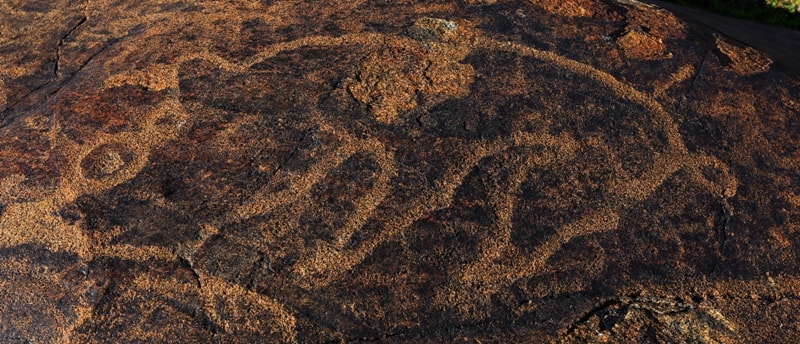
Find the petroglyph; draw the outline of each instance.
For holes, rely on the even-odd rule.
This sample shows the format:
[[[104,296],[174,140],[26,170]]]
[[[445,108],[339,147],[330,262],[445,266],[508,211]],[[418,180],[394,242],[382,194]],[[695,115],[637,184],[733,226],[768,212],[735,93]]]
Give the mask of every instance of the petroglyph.
[[[395,38],[390,37],[384,38],[387,46],[379,52],[371,55],[367,58],[355,81],[347,87],[355,99],[369,106],[371,112],[379,122],[389,123],[396,121],[399,112],[413,109],[419,105],[417,99],[422,95],[436,99],[450,97],[462,97],[468,94],[474,71],[470,65],[459,63],[469,51],[464,45],[468,39],[455,22],[437,18],[420,18],[408,30],[408,35],[418,41],[410,44],[406,39],[398,43]]]
[[[689,151],[672,116],[656,98],[698,72],[690,65],[683,65],[664,82],[653,87],[653,94],[646,93],[599,69],[549,51],[484,36],[464,21],[422,17],[400,34],[367,33],[305,37],[269,45],[250,56],[236,60],[206,50],[178,56],[172,60],[110,75],[102,84],[107,89],[135,86],[164,94],[164,99],[151,107],[129,110],[137,115],[137,127],[112,133],[99,131],[79,143],[60,130],[63,118],[51,117],[50,150],[70,160],[62,162],[57,190],[34,201],[19,202],[20,195],[42,193],[24,186],[25,177],[16,173],[0,180],[0,249],[34,242],[51,251],[73,253],[87,261],[107,257],[141,263],[155,261],[189,265],[199,284],[199,292],[193,284],[145,276],[133,281],[133,287],[117,296],[122,300],[137,300],[137,289],[170,300],[176,298],[165,291],[201,298],[203,307],[194,314],[222,333],[275,331],[280,341],[297,341],[297,315],[304,301],[296,295],[280,295],[219,276],[197,264],[198,257],[212,240],[221,239],[250,248],[272,270],[270,257],[282,243],[292,257],[281,271],[270,271],[282,283],[289,279],[293,287],[311,290],[327,287],[344,279],[383,244],[402,239],[416,223],[454,206],[454,198],[469,174],[493,160],[503,167],[486,174],[493,180],[485,195],[490,221],[469,260],[459,263],[459,271],[435,289],[432,304],[442,309],[454,308],[463,319],[480,320],[495,294],[523,279],[538,276],[565,245],[581,238],[619,230],[624,210],[646,201],[678,173],[686,173],[690,182],[724,202],[736,195],[739,183],[730,164],[702,151]],[[189,223],[194,237],[173,245],[132,244],[115,240],[126,230],[120,222],[103,231],[87,232],[82,222],[70,223],[58,213],[83,197],[108,193],[143,174],[157,151],[188,132],[197,118],[182,101],[180,71],[187,64],[200,62],[215,66],[220,74],[255,75],[256,66],[293,51],[321,47],[351,49],[361,55],[354,73],[340,77],[337,90],[346,92],[382,126],[412,126],[411,115],[469,96],[478,74],[467,58],[478,51],[512,55],[544,63],[547,67],[585,77],[611,99],[641,106],[652,119],[652,132],[664,138],[666,149],[653,152],[643,172],[636,173],[623,169],[623,153],[616,151],[603,133],[581,139],[565,131],[516,128],[496,137],[457,138],[465,142],[454,160],[443,159],[442,168],[406,202],[387,204],[406,178],[397,145],[344,124],[343,120],[321,110],[302,113],[314,124],[303,137],[319,134],[323,146],[301,171],[287,170],[280,162],[256,168],[269,178],[221,213]],[[615,172],[595,209],[563,221],[530,248],[521,249],[513,240],[515,211],[526,196],[520,191],[535,173],[568,163],[581,154],[596,154],[607,158],[608,169]],[[628,47],[647,42],[645,53],[625,49],[626,56],[643,59],[665,59],[664,42],[633,29],[617,42]],[[301,232],[303,222],[328,206],[326,201],[337,202],[343,220],[324,224],[328,235]],[[209,147],[225,147],[235,134],[260,118],[248,112],[216,128]],[[354,160],[362,176],[340,181],[339,189],[355,190],[334,200],[322,200],[317,189],[332,184],[338,171]],[[166,191],[133,195],[166,212],[179,212]],[[691,315],[729,331],[736,326],[712,309]],[[591,16],[578,2],[568,2],[572,16]],[[4,84],[0,84],[0,112],[5,105]],[[258,230],[245,233],[230,230],[236,226]],[[243,309],[258,314],[255,318],[236,313]],[[301,245],[292,246],[295,238],[305,235]],[[262,146],[279,145],[267,137]],[[535,116],[558,116],[556,110]],[[798,204],[796,194],[788,203]],[[637,308],[628,299],[627,308]]]
[[[255,196],[227,215],[225,222],[240,221],[256,216],[269,214],[282,204],[295,204],[295,214],[314,205],[307,200],[300,204],[295,203],[328,173],[358,151],[369,152],[381,166],[381,172],[372,190],[356,207],[357,211],[337,233],[335,242],[317,248],[296,266],[295,270],[303,276],[314,274],[331,280],[359,263],[379,244],[400,234],[413,222],[431,212],[448,206],[454,191],[466,174],[483,159],[511,148],[538,145],[550,145],[560,154],[550,157],[530,158],[515,164],[517,176],[507,190],[496,190],[497,195],[493,197],[498,219],[494,227],[498,234],[487,247],[509,241],[509,210],[514,202],[513,191],[531,168],[569,157],[575,144],[571,138],[516,133],[511,137],[493,142],[479,142],[474,144],[460,165],[451,167],[435,188],[424,191],[419,198],[405,207],[395,219],[386,219],[382,233],[354,249],[342,250],[353,233],[365,223],[374,209],[389,191],[388,181],[395,175],[392,154],[380,141],[373,139],[354,139],[341,128],[337,128],[318,115],[320,130],[332,132],[340,141],[339,147],[301,175],[292,176],[287,182],[291,186],[268,196],[266,191],[255,192]],[[110,78],[105,85],[111,87],[123,84],[137,84],[157,90],[171,90],[171,96],[160,105],[148,111],[146,124],[140,132],[111,135],[100,134],[81,146],[60,138],[59,149],[75,152],[76,158],[63,177],[58,193],[42,203],[9,206],[3,219],[32,218],[15,214],[26,212],[48,213],[44,209],[54,209],[75,199],[79,195],[104,191],[135,176],[147,162],[148,152],[178,134],[179,128],[155,125],[158,119],[171,117],[173,122],[190,120],[178,100],[177,68],[183,62],[200,59],[214,63],[227,72],[245,72],[249,67],[281,52],[306,46],[367,45],[385,44],[392,47],[392,41],[410,39],[369,34],[334,37],[309,37],[275,45],[238,64],[208,53],[200,53],[179,58],[173,65],[154,67],[160,71],[147,74],[121,74]],[[618,81],[606,73],[551,53],[516,44],[500,42],[481,38],[471,47],[512,52],[539,59],[570,71],[583,74],[597,81],[621,98],[639,102],[654,113],[670,145],[669,151],[658,158],[649,172],[640,178],[620,177],[615,192],[626,205],[643,200],[668,177],[681,169],[695,171],[703,165],[721,165],[712,157],[689,154],[681,141],[675,125],[663,109],[653,98]],[[609,209],[563,227],[553,239],[542,245],[537,256],[525,258],[494,276],[505,276],[507,282],[536,271],[559,246],[573,237],[590,233],[596,230],[613,230],[616,225],[615,209]],[[31,234],[5,244],[36,241],[49,237],[33,229],[43,227],[24,219],[20,224],[2,228],[32,228]],[[692,173],[704,186],[716,189],[716,193],[730,198],[735,189],[735,178],[728,175],[730,185],[720,186],[703,179],[701,173]],[[467,276],[486,267],[507,248],[498,251],[483,249],[478,264],[465,270]],[[78,250],[79,242],[66,249],[89,254],[86,248]],[[443,41],[447,41],[446,31],[431,33]],[[432,60],[456,61],[458,56],[446,58],[433,56]],[[461,58],[470,50],[461,48]],[[51,216],[39,216],[41,222]],[[163,258],[167,253],[155,254]],[[138,146],[136,151],[127,150]]]

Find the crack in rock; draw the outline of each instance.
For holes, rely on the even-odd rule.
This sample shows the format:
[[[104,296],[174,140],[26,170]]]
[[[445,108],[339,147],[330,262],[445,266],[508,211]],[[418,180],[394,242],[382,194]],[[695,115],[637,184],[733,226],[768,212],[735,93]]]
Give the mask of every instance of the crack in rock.
[[[59,76],[58,72],[59,72],[62,47],[66,39],[67,39],[83,24],[87,21],[88,17],[84,14],[80,20],[60,39],[57,45],[56,54],[55,64],[54,69],[54,77],[56,80]]]

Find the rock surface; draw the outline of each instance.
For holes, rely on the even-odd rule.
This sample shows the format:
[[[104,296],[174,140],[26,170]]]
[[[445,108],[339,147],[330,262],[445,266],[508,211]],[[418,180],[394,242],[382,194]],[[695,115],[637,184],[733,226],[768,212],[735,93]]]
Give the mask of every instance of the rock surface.
[[[719,33],[697,32],[665,10],[631,1],[350,1],[324,5],[305,1],[43,1],[3,1],[0,13],[0,337],[3,343],[256,342],[605,342],[800,343],[800,79],[775,68],[770,57]]]

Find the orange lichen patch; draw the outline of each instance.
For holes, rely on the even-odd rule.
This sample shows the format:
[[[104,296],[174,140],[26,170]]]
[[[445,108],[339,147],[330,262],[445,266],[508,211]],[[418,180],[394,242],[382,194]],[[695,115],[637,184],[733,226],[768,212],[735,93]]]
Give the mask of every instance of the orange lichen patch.
[[[786,193],[785,197],[787,201],[791,204],[795,206],[800,207],[800,195],[791,192],[787,194]]]
[[[465,3],[472,6],[479,5],[489,5],[493,4],[497,2],[496,0],[464,0]]]
[[[666,48],[663,42],[660,38],[649,33],[639,26],[629,26],[623,34],[617,40],[617,44],[626,57],[633,59],[654,60],[671,57],[671,54],[665,52]]]
[[[0,76],[11,79],[18,78],[25,75],[25,74],[29,72],[25,67],[19,66],[4,66],[2,71],[0,71]],[[1,84],[2,80],[0,80]]]
[[[769,228],[768,232],[770,236],[770,240],[773,247],[786,249],[791,247],[792,242],[785,234],[783,228]]]
[[[719,91],[714,95],[709,97],[708,101],[703,103],[698,106],[698,112],[715,117],[740,116],[752,116],[756,114],[757,110],[754,104],[756,100],[752,93],[744,92],[739,92],[735,93],[729,92]]]
[[[155,91],[160,91],[172,87],[177,87],[174,81],[177,77],[174,72],[167,69],[169,67],[159,64],[148,66],[142,70],[138,70],[124,71],[110,77],[104,81],[106,88],[110,88],[125,85],[139,85]]]
[[[691,76],[695,74],[695,70],[693,66],[687,64],[683,66],[675,72],[669,76],[668,80],[658,81],[654,87],[654,95],[659,96],[664,96],[665,92],[674,86],[679,84],[690,78]]]
[[[716,48],[723,54],[731,60],[728,66],[733,69],[736,73],[743,75],[747,75],[766,72],[770,68],[772,61],[768,56],[750,47],[743,47],[735,45],[724,39],[720,36],[715,34]]]
[[[6,87],[1,77],[0,79],[0,112],[4,111],[6,109],[7,103]]]
[[[592,17],[595,13],[593,6],[598,6],[589,1],[581,0],[546,0],[544,1],[532,1],[533,4],[543,8],[549,12],[564,16],[573,17]]]
[[[211,318],[218,322],[224,331],[230,333],[240,333],[244,332],[277,334],[285,342],[294,342],[296,337],[295,324],[295,317],[286,311],[281,304],[269,298],[236,285],[230,284],[213,276],[200,275],[201,287],[201,292],[206,301],[205,310]]]
[[[662,9],[657,9],[645,4],[638,3],[630,7],[627,16],[627,23],[631,26],[639,26],[647,29],[649,33],[662,39],[679,38],[685,36],[686,32],[686,24],[670,12]]]
[[[47,200],[27,203],[16,203],[8,206],[0,219],[0,248],[6,248],[29,243],[35,243],[55,252],[66,252],[75,253],[82,257],[91,257],[92,255],[86,236],[76,226],[68,225],[51,215],[58,211],[58,200]]]
[[[457,24],[451,21],[433,18],[422,18],[417,20],[407,33],[416,40],[390,38],[386,40],[387,47],[367,57],[360,72],[348,89],[354,98],[360,102],[368,105],[373,116],[380,122],[391,123],[397,119],[399,113],[416,108],[419,104],[419,96],[430,97],[431,101],[438,102],[450,97],[462,97],[468,94],[474,73],[472,66],[457,62],[466,55],[467,50],[461,46],[463,40]]]
[[[13,202],[19,197],[19,193],[24,191],[20,186],[26,179],[24,175],[18,174],[12,174],[8,176],[0,179],[0,202],[4,203],[8,203]]]

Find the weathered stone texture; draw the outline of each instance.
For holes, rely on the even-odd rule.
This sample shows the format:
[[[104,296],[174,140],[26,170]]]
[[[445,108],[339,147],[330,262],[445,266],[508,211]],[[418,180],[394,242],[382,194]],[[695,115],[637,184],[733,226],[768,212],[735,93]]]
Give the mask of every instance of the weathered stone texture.
[[[609,342],[800,343],[800,79],[777,68],[770,57],[723,35],[697,29],[664,10],[630,1],[345,1],[11,1],[0,5],[0,339],[7,343],[260,342]]]

